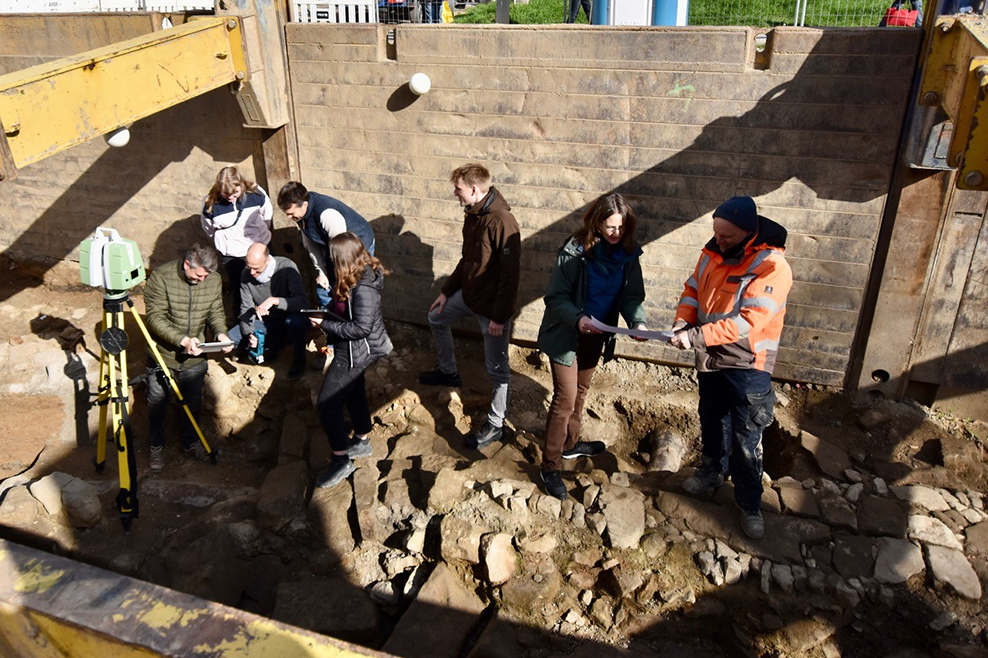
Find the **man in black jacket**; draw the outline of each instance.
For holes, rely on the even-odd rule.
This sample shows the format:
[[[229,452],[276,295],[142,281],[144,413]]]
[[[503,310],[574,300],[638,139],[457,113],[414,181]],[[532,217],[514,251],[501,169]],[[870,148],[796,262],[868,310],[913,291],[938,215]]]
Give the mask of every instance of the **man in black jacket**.
[[[258,323],[262,324],[266,337],[264,347],[267,359],[275,360],[287,333],[293,345],[293,362],[288,374],[288,379],[297,379],[304,374],[306,359],[305,345],[310,323],[300,311],[309,306],[309,299],[297,267],[290,259],[271,255],[267,245],[260,243],[253,243],[245,255],[246,267],[241,275],[239,321],[228,333],[235,344],[240,345],[244,336],[248,336],[248,345],[255,349],[259,342],[255,332]]]

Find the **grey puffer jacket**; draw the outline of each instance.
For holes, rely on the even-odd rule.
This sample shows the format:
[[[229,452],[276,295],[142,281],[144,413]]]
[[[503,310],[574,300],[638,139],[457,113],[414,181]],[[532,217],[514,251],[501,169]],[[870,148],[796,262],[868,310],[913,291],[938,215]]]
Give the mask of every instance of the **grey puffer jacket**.
[[[384,323],[381,302],[381,293],[383,289],[384,275],[368,266],[359,281],[350,291],[349,298],[346,302],[346,321],[338,321],[327,319],[322,322],[321,326],[332,342],[335,354],[334,359],[344,359],[350,368],[366,368],[374,361],[390,353],[393,348]]]

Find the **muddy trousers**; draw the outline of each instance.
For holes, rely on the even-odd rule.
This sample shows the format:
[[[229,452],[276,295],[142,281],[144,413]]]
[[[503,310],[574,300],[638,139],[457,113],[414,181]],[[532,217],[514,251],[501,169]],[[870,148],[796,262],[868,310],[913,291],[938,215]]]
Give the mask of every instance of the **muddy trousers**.
[[[698,373],[699,389],[699,415],[701,424],[702,450],[701,470],[710,473],[729,474],[733,482],[736,502],[744,511],[756,511],[760,509],[763,465],[761,440],[763,431],[773,420],[775,395],[771,387],[771,374],[751,369],[725,369],[717,371]]]
[[[581,335],[578,340],[578,345],[574,362],[569,366],[552,363],[551,368],[553,380],[553,395],[547,416],[542,471],[560,470],[561,465],[561,457],[563,450],[572,448],[579,440],[582,417],[585,398],[606,339],[604,335]]]
[[[348,436],[344,415],[344,408],[348,411],[355,434],[363,435],[369,433],[373,428],[366,393],[364,369],[350,369],[344,361],[348,355],[338,353],[329,367],[317,400],[317,411],[322,426],[328,438],[332,450],[339,452],[347,450]]]
[[[159,371],[147,379],[147,413],[149,425],[150,443],[151,447],[162,447],[165,443],[165,423],[168,407],[168,401],[172,394],[170,385],[165,379],[164,375]],[[171,374],[175,379],[181,393],[193,416],[199,421],[204,385],[208,362],[204,361],[198,365],[178,371],[172,369]],[[194,428],[183,411],[181,415],[181,435],[183,448],[190,448],[199,440]],[[153,362],[148,364],[149,369],[157,365]]]

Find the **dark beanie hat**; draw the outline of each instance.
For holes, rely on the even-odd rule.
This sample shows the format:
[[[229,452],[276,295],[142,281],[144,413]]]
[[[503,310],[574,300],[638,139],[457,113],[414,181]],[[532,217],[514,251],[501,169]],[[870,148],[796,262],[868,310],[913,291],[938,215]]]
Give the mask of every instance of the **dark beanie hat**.
[[[720,204],[713,213],[714,218],[722,218],[750,233],[758,231],[758,216],[755,203],[750,196],[735,196]]]

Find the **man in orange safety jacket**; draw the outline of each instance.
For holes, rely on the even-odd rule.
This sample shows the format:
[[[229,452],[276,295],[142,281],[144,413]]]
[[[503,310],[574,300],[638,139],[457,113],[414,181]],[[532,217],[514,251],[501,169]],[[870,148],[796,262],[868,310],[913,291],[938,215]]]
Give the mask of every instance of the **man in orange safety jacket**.
[[[722,486],[726,474],[731,474],[737,503],[742,513],[742,530],[755,540],[764,535],[764,523],[760,511],[762,488],[762,432],[773,420],[775,395],[770,384],[785,315],[786,299],[792,285],[792,272],[784,256],[787,231],[777,223],[758,214],[752,197],[735,196],[721,204],[713,213],[713,237],[705,246],[692,276],[687,281],[677,309],[671,343],[680,349],[695,349],[699,386],[699,414],[701,423],[702,465],[681,486],[693,495]]]

